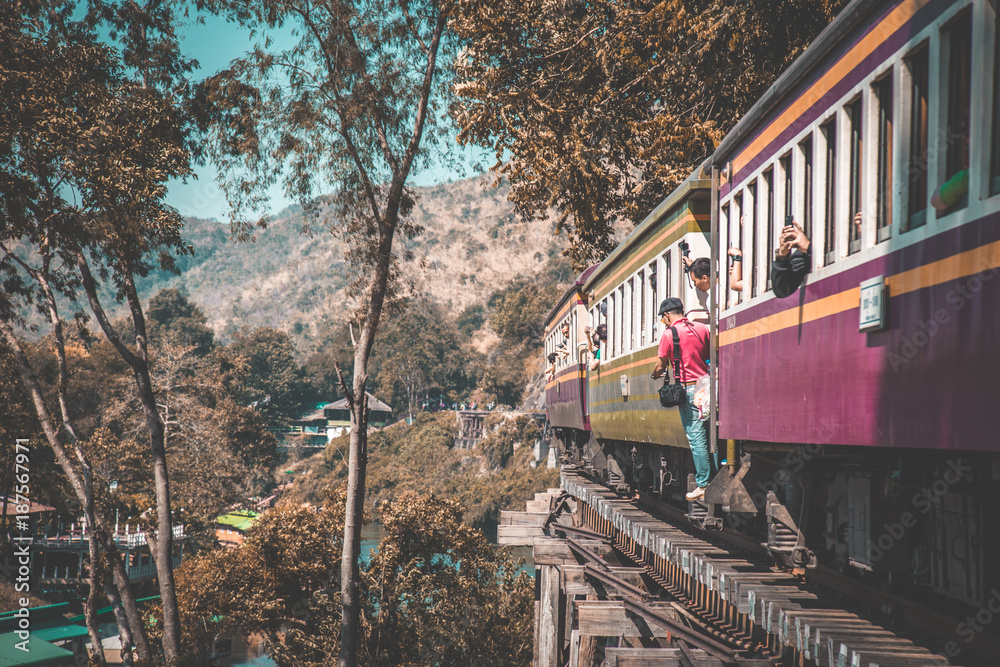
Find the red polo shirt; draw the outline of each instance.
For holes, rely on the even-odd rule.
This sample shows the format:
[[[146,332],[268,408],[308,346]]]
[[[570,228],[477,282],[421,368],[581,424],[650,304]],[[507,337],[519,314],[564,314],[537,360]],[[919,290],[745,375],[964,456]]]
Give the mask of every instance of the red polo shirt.
[[[707,325],[696,322],[692,323],[685,317],[674,322],[674,327],[678,334],[681,349],[680,354],[680,381],[686,383],[694,381],[698,378],[709,373],[706,361],[710,356],[709,343],[709,329]],[[672,364],[673,358],[673,336],[668,326],[661,336],[657,355],[668,364]]]

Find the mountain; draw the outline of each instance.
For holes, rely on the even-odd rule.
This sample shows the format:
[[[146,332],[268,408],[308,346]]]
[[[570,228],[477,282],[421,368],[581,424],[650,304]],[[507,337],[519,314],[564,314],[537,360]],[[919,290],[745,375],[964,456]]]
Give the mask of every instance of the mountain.
[[[194,256],[179,258],[180,276],[157,272],[139,283],[144,301],[164,287],[183,288],[204,311],[218,338],[225,340],[241,326],[270,326],[290,331],[308,346],[322,322],[336,317],[347,308],[346,285],[350,282],[341,242],[328,232],[302,235],[303,215],[297,206],[281,212],[267,229],[259,230],[253,242],[239,243],[230,239],[228,225],[214,221],[189,218],[184,237],[194,248]],[[405,277],[414,280],[416,291],[444,304],[456,314],[472,304],[484,304],[489,295],[512,279],[550,271],[553,263],[564,266],[558,279],[562,283],[573,278],[566,262],[560,259],[563,238],[555,235],[553,221],[518,222],[504,190],[484,187],[484,179],[477,177],[434,186],[415,188],[418,199],[413,212],[414,221],[425,228],[423,232],[403,245],[414,255],[403,267]]]

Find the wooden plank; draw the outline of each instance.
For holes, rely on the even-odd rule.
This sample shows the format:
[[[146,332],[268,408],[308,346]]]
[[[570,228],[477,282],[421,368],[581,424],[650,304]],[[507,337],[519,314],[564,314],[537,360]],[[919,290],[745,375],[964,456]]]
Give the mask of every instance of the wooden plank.
[[[950,661],[945,657],[934,654],[929,655],[909,652],[876,652],[869,649],[851,651],[849,667],[868,667],[873,664],[879,667],[932,667],[950,665]]]
[[[506,545],[511,546],[533,546],[535,536],[536,538],[544,535],[543,529],[539,526],[519,525],[497,525],[497,543],[502,546]]]
[[[535,601],[539,608],[538,627],[538,651],[536,663],[537,667],[560,667],[559,654],[562,644],[562,638],[559,633],[560,627],[559,617],[560,603],[559,574],[554,566],[542,566],[539,573],[540,583],[539,600]]]
[[[535,513],[511,511],[501,511],[500,525],[520,525],[543,526],[548,518],[548,513]]]
[[[681,651],[675,648],[605,648],[605,664],[609,667],[681,667]],[[723,667],[722,661],[707,654],[703,651],[698,649],[692,649],[695,667]]]
[[[624,603],[615,601],[599,601],[577,600],[572,602],[575,609],[576,624],[581,635],[611,637],[667,637],[669,634],[666,629],[646,621],[642,618],[626,612]],[[662,613],[676,617],[676,613],[670,607],[657,608]]]
[[[618,594],[617,589],[610,585],[597,584],[584,574],[585,567],[581,565],[564,565],[560,567],[561,583],[564,594],[568,596],[577,595],[587,595]],[[615,576],[634,586],[641,588],[645,587],[642,576],[643,572],[642,568],[613,567],[610,572]]]

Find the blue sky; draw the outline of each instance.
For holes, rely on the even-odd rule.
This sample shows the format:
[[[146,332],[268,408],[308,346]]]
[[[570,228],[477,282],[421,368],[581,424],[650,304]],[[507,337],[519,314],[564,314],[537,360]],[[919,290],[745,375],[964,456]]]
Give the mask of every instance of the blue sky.
[[[264,41],[262,35],[251,36],[250,32],[227,22],[220,17],[208,16],[203,24],[190,24],[184,32],[182,47],[187,55],[197,60],[201,68],[195,77],[204,77],[223,69],[230,61],[251,49],[255,43]],[[185,183],[177,179],[170,182],[166,202],[185,216],[226,220],[227,207],[224,196],[216,185],[217,170],[212,164],[195,167],[197,179],[190,179]],[[434,168],[410,178],[411,185],[430,185],[453,180],[463,176],[459,172],[443,168]],[[476,148],[465,147],[457,150],[455,154],[465,166],[465,175],[470,176],[474,173],[472,166],[477,159],[489,164],[489,153]],[[277,186],[271,190],[271,212],[276,213],[293,203],[285,197],[281,187]],[[266,35],[273,39],[273,48],[292,45],[294,38],[289,28]]]

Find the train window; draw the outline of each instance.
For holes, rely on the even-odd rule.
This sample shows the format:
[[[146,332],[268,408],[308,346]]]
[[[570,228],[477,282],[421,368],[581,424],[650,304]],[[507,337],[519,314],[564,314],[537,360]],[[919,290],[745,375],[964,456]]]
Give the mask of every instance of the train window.
[[[723,248],[733,247],[732,219],[730,213],[732,207],[728,203],[722,208],[723,227],[726,231],[726,238],[720,246],[720,249]],[[731,277],[728,268],[732,266],[732,261],[727,254],[722,253],[721,260],[725,262],[725,299],[723,307],[727,309],[730,307]]]
[[[743,197],[742,193],[738,193],[733,198],[733,211],[734,217],[737,217],[736,240],[736,246],[744,255],[741,269],[744,282],[747,278],[747,272],[748,268],[753,266],[749,264],[750,258],[746,252],[743,236],[744,224],[744,216]],[[743,302],[743,292],[741,291],[736,298],[737,304]]]
[[[892,215],[893,149],[893,77],[891,72],[876,83],[874,90],[878,105],[878,146],[876,186],[877,190],[876,213],[876,242],[882,242],[891,236]]]
[[[947,91],[947,113],[944,180],[937,193],[946,204],[952,200],[949,191],[954,192],[957,199],[944,213],[965,207],[968,202],[967,185],[968,181],[971,97],[971,12],[966,12],[949,26],[946,32],[948,48]],[[957,193],[961,191],[963,181],[965,191],[959,198]]]
[[[792,155],[789,153],[779,159],[779,164],[784,178],[783,209],[780,215],[783,216],[793,215],[794,187],[792,164]],[[781,220],[781,225],[784,226],[784,216]]]
[[[671,251],[667,250],[662,256],[663,266],[663,298],[669,298],[672,294],[671,286],[670,282],[672,274]],[[658,302],[656,305],[658,309]]]
[[[610,354],[608,341],[609,341],[607,330],[610,328],[609,320],[607,316],[609,306],[608,303],[608,299],[604,299],[599,307],[598,327],[601,323],[605,324],[606,334],[604,340],[599,342],[600,347],[601,359],[603,361],[608,359],[608,355]],[[600,316],[603,311],[603,317]]]
[[[577,321],[578,319],[575,307],[574,307],[570,317],[570,338],[567,344],[570,346],[570,356],[568,360],[570,360],[575,364],[579,364],[579,354],[578,337],[577,333],[578,329]]]
[[[808,238],[812,239],[813,195],[813,142],[811,136],[799,144],[800,151],[802,158],[803,179],[802,184],[803,213],[802,218],[802,226],[805,233]]]
[[[636,311],[637,313],[637,322],[639,331],[638,335],[640,347],[646,345],[647,331],[647,318],[646,318],[648,294],[648,287],[646,281],[646,271],[643,269],[638,272],[637,277],[639,286]]]
[[[618,285],[618,310],[615,315],[615,343],[618,354],[625,354],[625,312],[627,307],[625,300],[625,285]]]
[[[648,278],[650,293],[649,305],[647,307],[649,311],[647,318],[650,342],[655,342],[656,324],[657,320],[655,311],[658,307],[657,276],[657,266],[655,261],[648,265]]]
[[[607,312],[608,322],[608,340],[610,352],[609,359],[616,357],[619,349],[618,341],[619,335],[617,297],[616,292],[613,290],[609,297],[608,314]]]
[[[825,168],[824,233],[824,262],[826,266],[836,261],[836,205],[837,189],[836,185],[837,177],[837,138],[836,117],[821,127],[825,145]]]
[[[858,252],[861,247],[861,225],[855,223],[854,219],[856,214],[862,211],[862,170],[864,157],[863,130],[863,108],[861,96],[846,107],[849,124],[850,151],[849,155],[848,226],[848,255]]]
[[[993,83],[992,118],[991,155],[990,168],[990,195],[1000,193],[1000,10],[996,14],[994,26],[994,60]]]
[[[633,322],[635,294],[634,283],[634,278],[629,278],[626,282],[622,301],[623,305],[623,353],[631,352],[634,348],[634,329]]]
[[[929,146],[928,139],[928,86],[929,50],[926,45],[906,59],[906,71],[909,77],[910,107],[908,133],[909,137],[907,213],[904,220],[904,231],[925,225],[927,211]]]
[[[756,218],[756,209],[758,201],[758,183],[755,181],[748,187],[749,199],[748,205],[746,210],[748,214],[746,222],[749,226],[751,238],[750,239],[750,261],[747,266],[749,267],[751,291],[749,296],[754,297],[757,295],[757,284],[758,264],[757,260],[758,248],[758,240]]]
[[[774,177],[773,169],[769,169],[762,174],[763,188],[764,210],[766,230],[765,245],[765,291],[770,291],[771,287],[770,277],[772,260],[776,249],[774,223],[775,212],[774,207]]]

